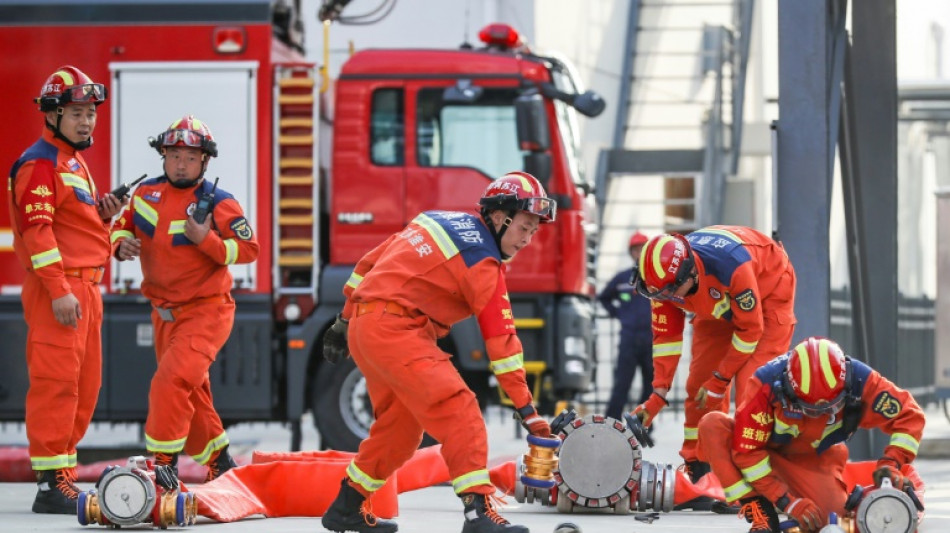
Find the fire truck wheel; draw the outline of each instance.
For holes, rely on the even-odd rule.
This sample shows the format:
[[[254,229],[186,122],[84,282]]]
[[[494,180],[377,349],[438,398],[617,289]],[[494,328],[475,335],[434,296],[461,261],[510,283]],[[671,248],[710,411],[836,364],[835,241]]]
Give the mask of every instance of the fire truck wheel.
[[[318,371],[315,382],[311,384],[311,394],[314,423],[321,437],[321,448],[356,452],[360,442],[368,436],[369,428],[374,420],[373,409],[367,390],[364,377],[350,357],[336,364],[323,364]],[[427,447],[438,443],[426,433],[420,447]]]
[[[345,451],[356,451],[361,440],[367,436],[369,428],[374,419],[372,406],[366,388],[365,379],[350,357],[334,365],[328,364],[321,365],[315,383],[312,387],[312,403],[315,425],[321,436],[321,447]]]

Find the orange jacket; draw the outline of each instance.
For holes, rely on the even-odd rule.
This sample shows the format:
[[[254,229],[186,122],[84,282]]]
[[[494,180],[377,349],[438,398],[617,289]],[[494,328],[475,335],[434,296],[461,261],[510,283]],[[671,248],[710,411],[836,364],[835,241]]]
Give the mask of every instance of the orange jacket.
[[[788,491],[788,487],[783,480],[772,473],[769,461],[769,451],[777,451],[783,455],[820,454],[832,446],[846,441],[857,428],[878,428],[891,437],[884,450],[884,455],[898,461],[898,465],[909,463],[916,457],[925,422],[924,414],[910,393],[900,388],[860,361],[849,359],[850,378],[846,378],[846,387],[852,400],[850,410],[847,406],[832,421],[832,416],[809,417],[789,409],[780,379],[786,370],[788,359],[784,354],[761,367],[754,375],[750,395],[742,402],[735,415],[735,426],[732,445],[734,462],[748,482],[761,494],[774,502]],[[853,427],[847,427],[853,416]]]
[[[377,301],[392,301],[413,312],[424,314],[433,322],[440,337],[446,335],[452,325],[472,315],[477,317],[493,371],[503,389],[519,409],[533,401],[525,379],[522,344],[517,337],[500,254],[489,231],[480,218],[468,213],[436,211],[428,211],[419,215],[402,231],[394,235],[365,255],[358,263],[344,289],[347,300],[343,312],[344,319],[351,317],[353,304]]]
[[[685,311],[695,313],[697,320],[723,320],[731,322],[734,328],[731,346],[717,369],[721,376],[731,378],[755,350],[764,330],[765,315],[770,313],[784,323],[795,323],[792,302],[794,296],[791,282],[784,283],[781,279],[791,267],[787,254],[776,241],[752,229],[738,226],[711,226],[695,231],[687,236],[695,261],[698,274],[698,288],[680,302],[666,301],[652,301],[652,315],[655,374],[653,384],[654,388],[670,388],[682,350]]]
[[[156,307],[173,307],[197,299],[229,293],[234,282],[227,265],[253,262],[258,256],[259,246],[239,204],[230,194],[219,188],[215,192],[211,214],[212,230],[198,246],[184,236],[184,224],[200,197],[212,189],[212,185],[205,180],[195,187],[186,189],[174,188],[165,176],[147,180],[137,187],[130,203],[130,209],[122,213],[112,232],[112,238],[115,250],[124,238],[140,238],[142,243],[140,259],[143,273],[142,292]]]
[[[109,231],[112,221],[100,219],[97,206],[99,195],[91,175],[80,153],[61,140],[54,137],[51,130],[45,129],[41,138],[24,152],[11,169],[9,187],[9,206],[14,238],[14,250],[21,264],[40,278],[52,300],[72,292],[64,274],[65,269],[105,266],[109,256]]]

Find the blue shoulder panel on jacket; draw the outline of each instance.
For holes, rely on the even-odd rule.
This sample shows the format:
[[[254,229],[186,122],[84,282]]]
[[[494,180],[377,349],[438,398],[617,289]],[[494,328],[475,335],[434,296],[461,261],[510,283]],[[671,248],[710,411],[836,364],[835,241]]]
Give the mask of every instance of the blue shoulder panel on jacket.
[[[428,211],[423,214],[433,220],[441,226],[464,259],[466,266],[471,267],[486,258],[493,258],[501,262],[500,253],[491,234],[485,225],[477,216],[462,212],[436,211]]]
[[[14,178],[22,165],[30,161],[41,159],[51,160],[55,167],[58,151],[56,147],[41,138],[23,152],[18,160],[14,162],[9,175],[10,178]]]
[[[716,231],[698,230],[686,236],[694,253],[700,257],[707,273],[716,277],[718,281],[724,285],[729,286],[734,272],[740,266],[751,259],[751,256],[742,243],[729,233]]]

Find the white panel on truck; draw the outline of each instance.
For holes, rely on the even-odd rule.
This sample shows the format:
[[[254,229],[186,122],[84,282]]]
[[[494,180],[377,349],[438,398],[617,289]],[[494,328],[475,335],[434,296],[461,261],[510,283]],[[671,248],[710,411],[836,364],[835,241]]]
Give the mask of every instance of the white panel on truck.
[[[190,113],[208,124],[217,143],[219,155],[211,161],[204,178],[211,180],[220,177],[218,186],[230,193],[240,202],[252,227],[257,230],[256,179],[257,160],[256,148],[257,90],[258,62],[157,62],[111,63],[112,147],[112,165],[113,188],[121,182],[129,182],[146,173],[152,178],[164,174],[160,155],[148,143],[148,137],[156,137],[175,120]],[[119,262],[113,259],[110,286],[113,292],[138,288],[142,279],[139,261]],[[254,263],[247,265],[230,265],[236,285],[252,289],[257,285]]]

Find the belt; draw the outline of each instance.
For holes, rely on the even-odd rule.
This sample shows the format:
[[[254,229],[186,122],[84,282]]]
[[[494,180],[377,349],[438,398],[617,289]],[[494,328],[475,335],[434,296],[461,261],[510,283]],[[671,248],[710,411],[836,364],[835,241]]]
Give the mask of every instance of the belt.
[[[98,284],[102,279],[104,275],[104,267],[82,267],[80,268],[75,268],[65,269],[64,273],[66,276],[79,278],[84,281]]]
[[[220,304],[233,302],[233,298],[229,295],[219,295],[215,296],[207,297],[197,299],[176,307],[153,307],[163,321],[168,322],[174,322],[177,316],[188,310],[200,305],[209,304]]]
[[[392,301],[373,301],[365,303],[356,303],[356,315],[359,316],[370,313],[382,305],[382,312],[399,316],[410,316],[409,311],[404,307]]]

